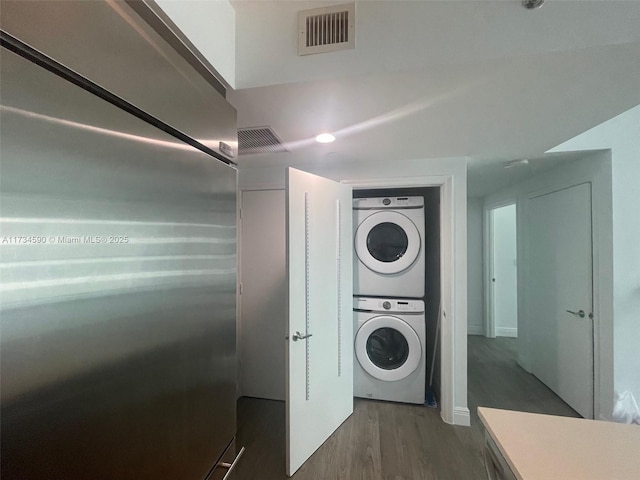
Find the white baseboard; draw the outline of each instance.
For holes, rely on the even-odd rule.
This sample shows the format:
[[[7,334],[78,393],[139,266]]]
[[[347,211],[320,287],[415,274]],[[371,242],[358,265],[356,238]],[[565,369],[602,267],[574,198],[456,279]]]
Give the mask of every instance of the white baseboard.
[[[517,328],[499,327],[496,330],[496,336],[503,337],[510,337],[517,338]]]
[[[466,407],[454,407],[454,425],[466,426],[470,426],[471,422],[470,421],[470,410]]]
[[[484,331],[483,326],[479,325],[468,325],[467,330],[467,334],[470,335],[484,335]]]

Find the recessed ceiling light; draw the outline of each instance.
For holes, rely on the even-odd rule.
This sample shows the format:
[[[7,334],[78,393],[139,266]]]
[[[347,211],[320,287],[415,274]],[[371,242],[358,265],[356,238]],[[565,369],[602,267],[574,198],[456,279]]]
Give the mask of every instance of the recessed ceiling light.
[[[324,133],[317,135],[315,138],[316,141],[320,143],[330,143],[335,141],[335,137],[332,134],[328,133]]]

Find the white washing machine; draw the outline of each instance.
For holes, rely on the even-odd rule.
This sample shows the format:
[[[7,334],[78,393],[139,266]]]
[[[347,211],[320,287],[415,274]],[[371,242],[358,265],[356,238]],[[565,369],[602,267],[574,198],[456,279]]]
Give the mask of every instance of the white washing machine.
[[[354,223],[354,295],[361,295],[420,298],[424,296],[425,284],[425,244],[424,240],[425,228],[424,197],[419,196],[391,197],[363,198],[353,200]]]
[[[424,309],[424,302],[420,300],[380,298],[354,297],[354,325],[355,337],[354,354],[354,396],[365,398],[419,404],[425,404],[426,373],[426,331]]]

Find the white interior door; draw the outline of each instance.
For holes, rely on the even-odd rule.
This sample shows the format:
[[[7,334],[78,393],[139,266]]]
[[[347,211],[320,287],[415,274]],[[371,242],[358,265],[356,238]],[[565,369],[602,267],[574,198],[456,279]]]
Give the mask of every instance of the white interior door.
[[[593,418],[593,347],[591,185],[586,183],[530,199],[527,230],[529,247],[527,297],[532,345],[532,372],[574,409],[585,418]]]
[[[290,168],[287,172],[287,259],[288,281],[288,325],[286,423],[286,474],[291,476],[353,412],[353,326],[352,299],[352,187]]]
[[[491,210],[492,263],[493,311],[494,316],[493,323],[495,330],[495,336],[517,337],[517,274],[516,257],[517,253],[516,216],[516,205],[513,204]]]
[[[285,401],[285,346],[287,308],[286,297],[287,285],[286,281],[285,190],[260,190],[256,191],[243,191],[241,195],[240,282],[240,320],[239,325],[240,387],[241,395]]]

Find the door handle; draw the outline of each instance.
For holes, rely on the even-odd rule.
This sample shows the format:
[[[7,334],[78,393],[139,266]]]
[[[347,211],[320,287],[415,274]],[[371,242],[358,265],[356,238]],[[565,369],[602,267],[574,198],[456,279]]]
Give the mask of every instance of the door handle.
[[[245,450],[245,447],[242,447],[238,454],[236,456],[232,463],[229,463],[223,462],[218,465],[222,468],[228,469],[227,470],[227,472],[224,476],[222,480],[227,480],[231,474],[231,473],[235,468],[240,458],[243,454]]]
[[[306,339],[312,336],[312,334],[307,334],[303,335],[298,331],[297,331],[293,334],[292,338],[294,342],[295,341]]]
[[[566,310],[566,312],[567,312],[580,317],[580,318],[584,318],[585,317],[585,313],[584,310],[580,310],[577,312],[575,312],[570,310]]]

